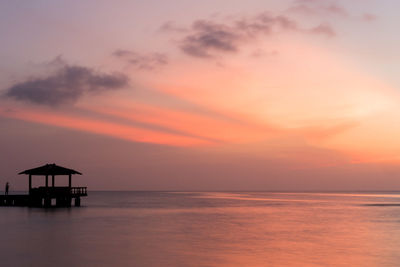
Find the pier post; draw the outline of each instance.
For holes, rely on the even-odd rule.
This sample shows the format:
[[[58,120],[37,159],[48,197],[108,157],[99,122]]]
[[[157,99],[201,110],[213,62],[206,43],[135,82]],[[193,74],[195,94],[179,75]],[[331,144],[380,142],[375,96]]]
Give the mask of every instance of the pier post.
[[[29,195],[31,193],[32,187],[32,176],[33,175],[29,174]]]
[[[44,206],[47,207],[51,207],[51,198],[47,197],[44,199]]]
[[[80,207],[80,197],[76,197],[75,200],[75,205],[76,207]]]
[[[56,197],[56,205],[57,207],[61,207],[63,203],[62,202],[62,198],[58,197],[57,199]]]

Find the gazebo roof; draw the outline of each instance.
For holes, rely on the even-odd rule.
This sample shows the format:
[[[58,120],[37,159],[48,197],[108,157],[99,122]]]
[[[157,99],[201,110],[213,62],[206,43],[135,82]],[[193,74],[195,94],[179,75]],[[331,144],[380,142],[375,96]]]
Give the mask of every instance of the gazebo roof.
[[[64,175],[79,174],[79,175],[83,174],[75,170],[59,166],[55,164],[48,164],[35,168],[26,170],[19,173],[19,174],[36,175],[44,175],[42,176],[49,175]]]

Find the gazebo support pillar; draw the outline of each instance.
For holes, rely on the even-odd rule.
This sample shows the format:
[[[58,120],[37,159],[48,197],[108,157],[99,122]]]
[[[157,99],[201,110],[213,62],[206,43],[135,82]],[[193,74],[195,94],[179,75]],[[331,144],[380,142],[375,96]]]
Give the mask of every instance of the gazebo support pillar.
[[[69,174],[69,188],[71,188],[72,187],[71,174]]]
[[[55,185],[55,177],[56,176],[52,175],[52,187],[56,186]]]
[[[47,174],[45,179],[47,179],[45,181],[45,185],[47,189],[48,187],[48,176]]]

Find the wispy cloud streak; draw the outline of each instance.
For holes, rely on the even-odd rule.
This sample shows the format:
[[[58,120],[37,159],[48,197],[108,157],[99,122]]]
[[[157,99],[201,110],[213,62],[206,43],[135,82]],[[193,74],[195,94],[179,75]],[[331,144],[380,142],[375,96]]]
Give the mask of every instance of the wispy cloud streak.
[[[151,70],[167,65],[169,62],[167,55],[163,53],[159,53],[155,52],[156,53],[141,54],[133,51],[127,50],[117,49],[119,50],[114,51],[113,56],[114,56],[121,59],[125,61],[137,69],[142,70]]]

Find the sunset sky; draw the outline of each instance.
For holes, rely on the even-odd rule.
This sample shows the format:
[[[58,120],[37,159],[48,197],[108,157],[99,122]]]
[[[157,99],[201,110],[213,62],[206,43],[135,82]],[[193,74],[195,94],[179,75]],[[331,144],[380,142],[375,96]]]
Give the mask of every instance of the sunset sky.
[[[1,42],[0,59],[0,183],[10,182],[13,190],[26,190],[27,178],[16,175],[19,171],[52,162],[84,172],[83,177],[75,177],[74,183],[99,190],[400,190],[400,88],[399,61],[400,36],[397,32],[399,2],[392,0],[362,0],[340,1],[318,0],[271,1],[251,0],[169,0],[163,1],[93,0],[0,1],[0,28]],[[41,184],[44,178],[36,178],[34,183]]]

